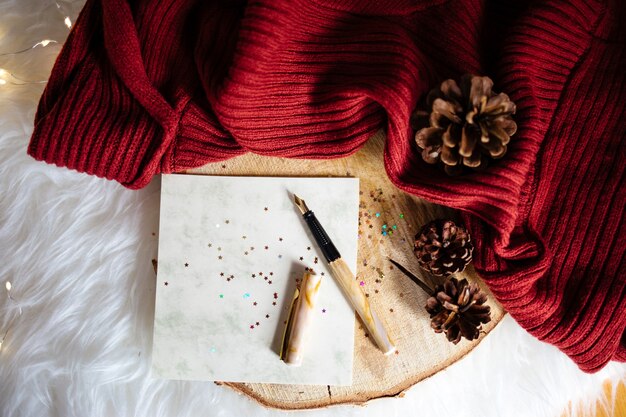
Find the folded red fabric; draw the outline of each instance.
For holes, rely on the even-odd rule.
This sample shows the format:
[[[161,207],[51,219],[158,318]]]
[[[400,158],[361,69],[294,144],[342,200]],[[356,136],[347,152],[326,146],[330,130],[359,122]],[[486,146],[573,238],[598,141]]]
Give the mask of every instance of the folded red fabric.
[[[118,181],[130,188],[144,187],[156,173],[179,171],[248,152],[284,157],[335,158],[355,152],[377,129],[386,128],[385,164],[389,177],[399,188],[429,200],[460,209],[476,243],[475,265],[503,306],[529,332],[563,350],[585,371],[596,371],[612,359],[626,362],[626,235],[624,228],[626,145],[626,6],[622,1],[570,0],[523,1],[295,0],[221,1],[165,0],[88,0],[58,59],[38,108],[29,154],[40,160]],[[506,92],[517,105],[518,130],[505,157],[485,171],[451,178],[421,160],[409,126],[409,117],[419,98],[440,81],[467,72],[493,77],[497,90]]]

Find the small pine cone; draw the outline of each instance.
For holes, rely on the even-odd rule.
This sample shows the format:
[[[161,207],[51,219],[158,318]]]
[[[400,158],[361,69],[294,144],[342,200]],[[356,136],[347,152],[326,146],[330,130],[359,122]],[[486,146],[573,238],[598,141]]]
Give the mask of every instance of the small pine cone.
[[[490,307],[486,305],[487,295],[481,291],[476,283],[469,284],[465,278],[460,281],[454,278],[450,278],[436,287],[432,296],[428,299],[425,307],[431,318],[431,327],[438,333],[445,332],[447,339],[456,345],[463,336],[470,341],[478,338],[483,324],[491,321],[490,312]]]
[[[453,221],[439,219],[424,225],[420,231],[415,237],[414,252],[421,267],[435,275],[444,276],[463,271],[467,264],[472,260],[473,246],[468,232],[462,227],[455,225]]]
[[[517,126],[511,115],[515,113],[516,107],[505,93],[496,94],[492,91],[493,81],[488,77],[481,77],[467,74],[462,77],[459,87],[455,80],[449,79],[430,92],[427,98],[427,105],[430,111],[429,126],[419,129],[415,136],[416,143],[422,150],[422,158],[428,163],[433,164],[442,161],[446,172],[452,176],[463,171],[463,166],[473,169],[483,168],[489,159],[497,159],[504,156],[511,136],[515,134]]]

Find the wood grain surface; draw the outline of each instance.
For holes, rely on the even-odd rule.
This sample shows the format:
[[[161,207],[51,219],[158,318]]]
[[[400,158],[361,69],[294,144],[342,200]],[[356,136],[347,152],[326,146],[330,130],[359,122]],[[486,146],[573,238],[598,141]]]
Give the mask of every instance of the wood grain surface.
[[[374,309],[379,312],[397,346],[396,353],[385,357],[375,346],[359,321],[355,320],[356,332],[354,351],[353,385],[344,387],[291,385],[248,383],[223,383],[229,387],[249,396],[266,406],[283,409],[306,409],[346,403],[359,404],[375,398],[401,395],[404,390],[450,365],[471,351],[489,331],[495,327],[505,313],[470,266],[464,273],[470,280],[477,281],[490,296],[492,311],[492,321],[484,327],[484,332],[479,340],[471,342],[464,340],[457,345],[449,343],[443,334],[435,334],[431,328],[428,315],[424,309],[427,295],[411,281],[389,263],[389,256],[433,284],[432,278],[421,272],[412,251],[414,236],[421,225],[435,218],[456,216],[452,210],[429,203],[399,190],[388,180],[383,164],[384,135],[380,132],[367,142],[362,149],[349,157],[330,160],[296,160],[248,154],[223,162],[210,164],[187,172],[192,174],[246,176],[335,177],[358,177],[360,181],[360,206],[359,247],[357,276],[366,283],[364,288]],[[314,206],[314,196],[307,196],[307,200]]]

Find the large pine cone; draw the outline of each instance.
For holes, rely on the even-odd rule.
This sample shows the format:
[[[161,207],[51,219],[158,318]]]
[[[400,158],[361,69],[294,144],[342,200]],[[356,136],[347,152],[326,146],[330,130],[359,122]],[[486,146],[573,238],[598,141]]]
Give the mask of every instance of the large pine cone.
[[[486,294],[480,290],[476,283],[469,284],[466,279],[459,280],[451,278],[435,288],[434,294],[427,301],[426,308],[431,318],[431,327],[438,333],[445,332],[447,339],[456,345],[462,337],[471,340],[477,339],[482,329],[482,324],[490,322],[490,307],[484,304],[487,299]]]
[[[462,227],[456,225],[450,220],[443,220],[439,219],[424,225],[420,231],[415,237],[414,252],[421,267],[435,275],[444,276],[463,271],[466,265],[472,260],[473,246],[468,232]]]
[[[432,164],[442,161],[446,172],[451,175],[460,173],[464,166],[474,169],[482,168],[490,158],[497,159],[504,156],[511,136],[516,132],[517,126],[511,115],[515,113],[516,107],[505,93],[496,94],[492,91],[493,81],[488,77],[483,77],[466,74],[461,78],[460,87],[454,79],[448,79],[430,92],[427,99],[427,105],[430,110],[428,127],[424,127],[417,131],[415,138],[417,144],[422,150],[422,156],[425,161]]]

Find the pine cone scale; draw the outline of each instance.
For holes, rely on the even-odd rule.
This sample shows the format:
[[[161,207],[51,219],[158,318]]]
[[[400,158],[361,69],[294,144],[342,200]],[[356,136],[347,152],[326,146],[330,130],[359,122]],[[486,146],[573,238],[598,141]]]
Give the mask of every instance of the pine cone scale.
[[[441,83],[441,92],[446,96],[454,99],[458,102],[462,97],[462,92],[456,81],[452,79],[448,79]]]
[[[461,145],[459,149],[459,154],[464,157],[469,157],[472,155],[473,151],[477,144],[478,138],[474,131],[467,126],[464,126],[462,130]]]
[[[442,149],[440,157],[443,162],[448,165],[453,166],[458,165],[460,159],[458,155],[458,153],[453,152],[452,147],[446,146],[445,145]]]

